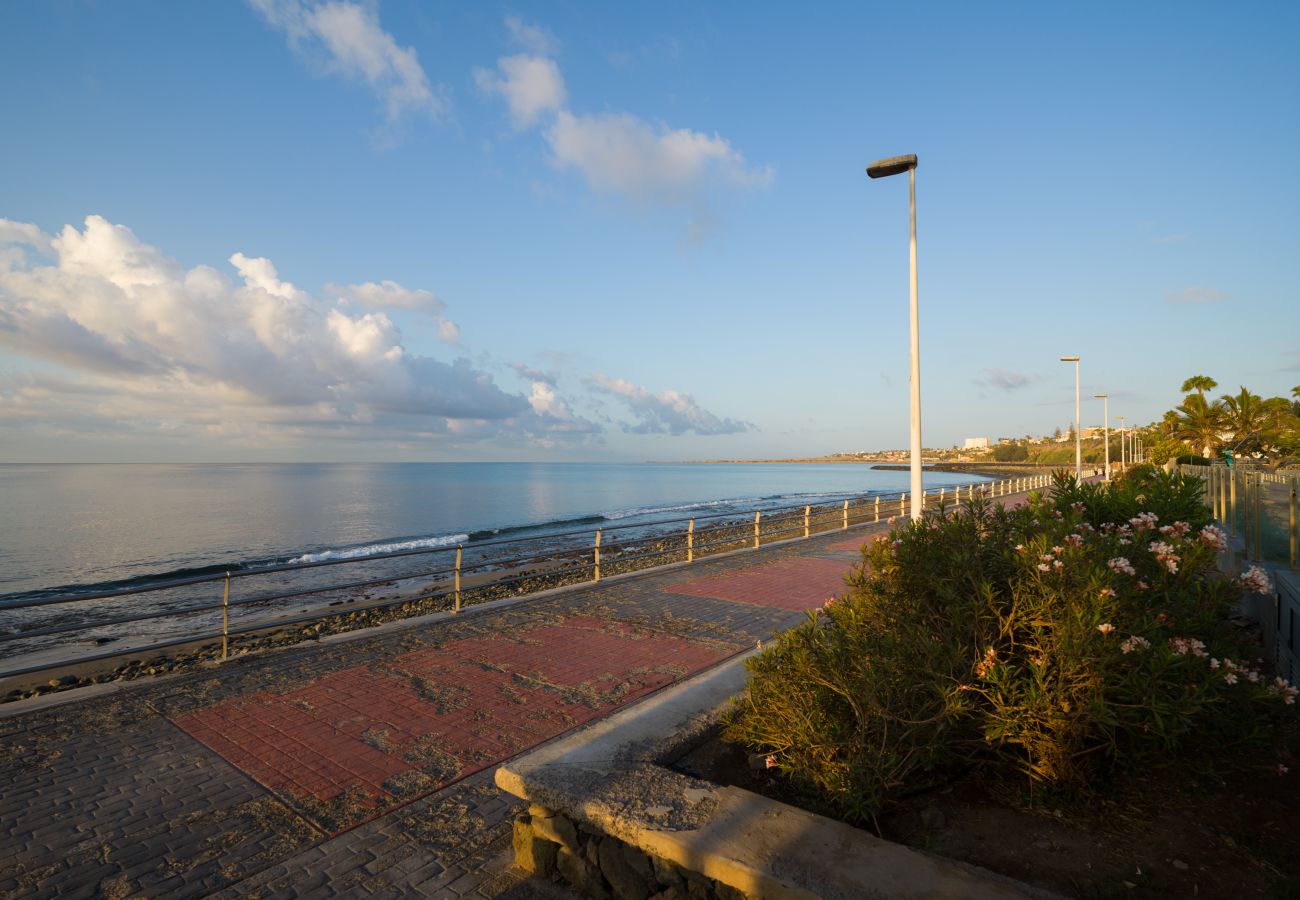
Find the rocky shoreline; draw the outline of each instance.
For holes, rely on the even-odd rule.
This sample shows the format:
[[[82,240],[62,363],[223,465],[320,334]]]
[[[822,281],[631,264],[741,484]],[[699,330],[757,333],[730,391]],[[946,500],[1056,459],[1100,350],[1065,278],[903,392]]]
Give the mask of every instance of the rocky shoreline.
[[[449,577],[429,584],[421,592],[403,594],[395,589],[400,578],[387,584],[390,594],[363,592],[329,608],[312,610],[313,621],[292,623],[268,621],[265,625],[228,638],[230,657],[269,651],[335,635],[454,609],[454,585]],[[191,671],[220,662],[222,643],[218,638],[177,645],[151,654],[125,648],[117,657],[84,663],[72,661],[60,669],[6,679],[0,685],[0,704],[90,685]],[[601,578],[687,561],[689,553],[699,559],[755,546],[753,520],[706,525],[695,530],[691,549],[685,531],[609,544],[601,548]],[[594,555],[590,546],[558,553],[544,562],[512,566],[505,561],[496,569],[462,578],[461,608],[594,581]],[[761,520],[759,541],[764,544],[803,536],[804,511],[794,509]],[[841,504],[826,504],[810,507],[810,533],[841,529],[844,519]],[[873,500],[860,499],[850,504],[850,525],[873,521],[877,511]],[[895,513],[883,496],[880,503],[881,519]]]

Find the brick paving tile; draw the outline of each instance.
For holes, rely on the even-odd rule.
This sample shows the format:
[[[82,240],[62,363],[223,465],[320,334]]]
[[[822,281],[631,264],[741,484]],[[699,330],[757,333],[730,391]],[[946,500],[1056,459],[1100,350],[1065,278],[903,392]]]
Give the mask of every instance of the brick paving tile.
[[[457,640],[396,655],[388,659],[329,673],[298,689],[279,694],[262,691],[177,717],[174,723],[272,791],[277,792],[328,831],[335,832],[400,801],[432,792],[457,777],[472,773],[699,670],[738,650],[738,644],[683,639],[592,616],[572,616],[513,632]],[[351,803],[348,816],[320,809],[334,801]]]
[[[790,610],[805,610],[817,607],[829,596],[838,596],[845,591],[844,576],[850,568],[844,561],[807,557],[776,561],[723,574],[698,578],[668,586],[665,590],[674,593],[700,595],[718,599]]]

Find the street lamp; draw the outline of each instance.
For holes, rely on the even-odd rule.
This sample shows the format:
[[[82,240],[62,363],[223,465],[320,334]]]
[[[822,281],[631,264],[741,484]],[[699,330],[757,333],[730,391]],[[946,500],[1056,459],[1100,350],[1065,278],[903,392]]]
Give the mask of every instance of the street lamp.
[[[878,160],[867,167],[867,174],[874,179],[900,174],[906,171],[909,176],[910,238],[910,471],[911,517],[914,521],[922,518],[924,500],[922,489],[919,338],[915,174],[918,162],[915,154]]]
[[[1110,482],[1109,447],[1109,434],[1108,397],[1108,393],[1100,393],[1093,396],[1104,400],[1104,428],[1105,470],[1105,480]]]
[[[1076,424],[1075,428],[1076,436],[1076,481],[1081,483],[1082,479],[1081,452],[1081,417],[1079,372],[1080,356],[1060,356],[1060,361],[1075,363],[1076,373]]]
[[[1120,423],[1121,453],[1120,467],[1122,472],[1126,470],[1126,441],[1125,428],[1124,424],[1125,420],[1125,416],[1116,416]]]

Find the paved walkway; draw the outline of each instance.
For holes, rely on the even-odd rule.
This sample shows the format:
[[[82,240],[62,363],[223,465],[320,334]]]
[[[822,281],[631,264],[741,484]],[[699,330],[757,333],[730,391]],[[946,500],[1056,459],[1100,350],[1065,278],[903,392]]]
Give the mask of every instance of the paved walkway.
[[[337,895],[521,897],[566,895],[557,888],[529,881],[510,869],[510,825],[518,803],[493,787],[492,768],[507,758],[720,662],[802,619],[804,612],[844,589],[843,577],[859,557],[858,546],[884,523],[565,591],[329,644],[311,644],[243,659],[185,676],[0,719],[0,896],[250,896],[317,897]]]

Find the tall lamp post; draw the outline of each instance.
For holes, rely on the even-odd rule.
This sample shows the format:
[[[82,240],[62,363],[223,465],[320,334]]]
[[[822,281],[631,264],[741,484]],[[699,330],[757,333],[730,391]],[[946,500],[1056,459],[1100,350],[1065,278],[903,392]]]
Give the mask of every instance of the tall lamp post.
[[[878,160],[867,167],[867,174],[874,179],[908,172],[909,178],[910,236],[910,470],[911,518],[916,521],[922,518],[924,500],[922,490],[919,337],[917,257],[915,174],[918,162],[915,154]]]
[[[1116,416],[1120,423],[1121,453],[1120,467],[1122,472],[1126,470],[1126,447],[1125,416]]]
[[[1100,393],[1093,396],[1104,400],[1104,424],[1105,480],[1110,482],[1109,447],[1109,427],[1108,404],[1108,393]]]
[[[1076,422],[1075,426],[1076,438],[1076,482],[1082,482],[1081,447],[1081,417],[1079,364],[1080,366],[1080,355],[1061,356],[1059,361],[1074,362],[1076,371]]]

